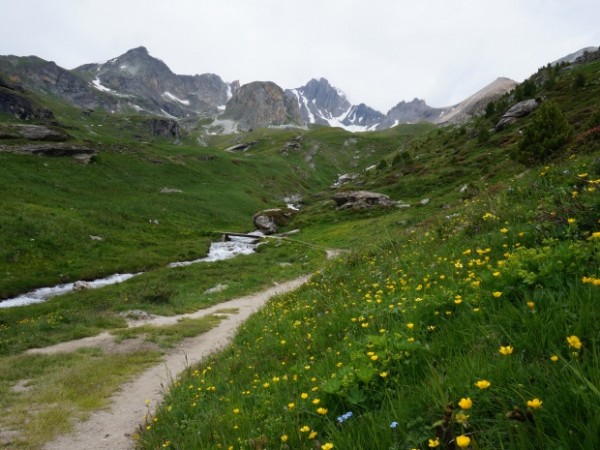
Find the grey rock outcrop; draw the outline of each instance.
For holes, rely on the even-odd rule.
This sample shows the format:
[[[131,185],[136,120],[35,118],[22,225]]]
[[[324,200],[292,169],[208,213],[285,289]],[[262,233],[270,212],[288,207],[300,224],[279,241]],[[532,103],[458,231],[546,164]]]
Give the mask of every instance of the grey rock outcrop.
[[[411,102],[402,101],[388,111],[383,129],[399,123],[414,123],[424,121],[435,122],[440,115],[445,109],[441,108],[434,108],[427,105],[425,101],[421,99],[414,98]]]
[[[505,112],[496,125],[495,128],[498,131],[515,122],[520,118],[525,116],[529,114],[535,110],[537,106],[537,101],[534,99],[528,99],[520,102],[514,105]]]
[[[152,135],[162,137],[180,139],[180,128],[179,124],[176,120],[170,119],[155,118],[143,121],[145,127]]]
[[[294,213],[293,210],[277,208],[260,211],[253,216],[253,224],[257,229],[267,235],[277,233],[278,227],[286,225]]]
[[[237,121],[242,127],[247,128],[263,127],[271,125],[300,124],[301,122],[300,112],[296,101],[285,94],[282,88],[272,82],[253,82],[240,87],[227,104],[223,118],[231,119]]]
[[[345,209],[349,208],[356,209],[364,209],[371,208],[376,206],[387,207],[395,206],[395,202],[391,200],[388,196],[384,194],[366,191],[347,191],[345,192],[341,192],[334,194],[332,198],[336,203],[339,209]]]
[[[7,113],[21,120],[42,119],[50,120],[54,118],[53,113],[46,108],[38,106],[28,98],[27,92],[21,86],[10,83],[0,77],[0,113]]]
[[[69,135],[61,129],[41,125],[19,124],[0,124],[0,139],[22,139],[38,141],[53,141],[57,142],[69,140]]]

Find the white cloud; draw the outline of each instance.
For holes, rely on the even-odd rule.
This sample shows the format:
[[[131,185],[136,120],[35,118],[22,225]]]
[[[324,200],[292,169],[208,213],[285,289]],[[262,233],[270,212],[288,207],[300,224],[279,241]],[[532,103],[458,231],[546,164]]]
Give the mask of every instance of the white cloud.
[[[150,0],[110,0],[96,1],[64,0],[56,2],[41,0],[0,0],[4,18],[0,31],[1,53],[24,55],[34,54],[68,68],[91,62],[107,60],[140,45],[146,46],[152,55],[161,59],[175,72],[188,74],[212,72],[229,81],[237,79],[244,83],[256,80],[272,80],[286,88],[300,87],[313,77],[324,77],[344,91],[353,103],[363,102],[385,112],[399,101],[420,97],[433,106],[444,106],[458,102],[501,75],[521,80],[547,63],[584,46],[600,44],[600,29],[596,23],[600,13],[600,3],[595,0],[572,0],[568,2],[551,0],[478,0],[422,0],[418,2],[402,0],[252,0],[173,0],[169,3]]]

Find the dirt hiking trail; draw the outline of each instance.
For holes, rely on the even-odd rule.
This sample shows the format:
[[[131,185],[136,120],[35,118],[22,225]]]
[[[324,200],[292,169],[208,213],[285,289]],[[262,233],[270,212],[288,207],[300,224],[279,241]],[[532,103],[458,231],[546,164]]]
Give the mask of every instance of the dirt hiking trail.
[[[301,277],[272,287],[258,293],[224,302],[191,314],[169,317],[153,317],[136,321],[129,326],[148,324],[163,325],[176,323],[181,317],[196,318],[212,314],[223,309],[237,309],[238,313],[228,313],[218,326],[207,332],[196,337],[183,340],[174,350],[169,350],[160,363],[148,369],[136,378],[122,385],[117,393],[111,398],[107,409],[93,412],[87,421],[75,423],[73,433],[61,436],[42,447],[46,450],[128,450],[134,447],[133,436],[148,410],[154,411],[162,400],[164,392],[185,368],[198,362],[208,355],[225,347],[230,343],[240,324],[261,307],[273,296],[294,290],[308,281],[308,277]],[[59,344],[51,347],[30,350],[31,353],[50,353],[74,351],[83,347],[100,347],[107,351],[119,351],[119,345],[128,345],[126,341],[117,344],[109,333],[104,333],[97,336]]]

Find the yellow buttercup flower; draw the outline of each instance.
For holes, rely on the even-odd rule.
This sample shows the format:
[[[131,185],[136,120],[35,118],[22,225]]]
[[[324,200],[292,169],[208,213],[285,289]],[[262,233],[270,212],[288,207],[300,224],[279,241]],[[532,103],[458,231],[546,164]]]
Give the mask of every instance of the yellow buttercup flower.
[[[550,357],[551,361],[555,362],[559,361],[559,357],[557,355],[553,355]]]
[[[490,387],[491,385],[491,383],[487,380],[483,379],[485,380],[480,380],[475,383],[476,386],[481,389],[486,389]]]
[[[287,442],[288,438],[288,436],[284,434],[284,436],[283,434],[280,438],[282,442]]]
[[[501,346],[499,350],[499,352],[503,355],[508,355],[512,354],[514,349],[513,348],[512,346]]]
[[[580,340],[577,336],[573,335],[566,338],[569,346],[578,350],[582,347],[582,344]]]
[[[430,448],[434,448],[439,446],[440,444],[439,438],[436,437],[435,439],[429,439],[428,441],[428,445]]]
[[[468,397],[466,398],[461,398],[461,399],[458,403],[459,407],[464,410],[467,410],[471,408],[472,406],[472,400]]]
[[[533,398],[535,399],[529,400],[527,402],[527,406],[532,409],[540,409],[542,406],[543,401],[537,398]]]
[[[321,446],[321,449],[324,450],[329,450],[334,448],[334,445],[331,443],[326,443]]]
[[[498,291],[496,291],[492,293],[493,297],[498,298],[502,296],[502,292]]]
[[[455,441],[457,446],[461,448],[465,448],[469,446],[471,441],[471,440],[468,436],[464,435],[459,435],[461,436],[457,436]]]
[[[327,408],[320,407],[317,409],[317,413],[323,415],[327,414],[328,410]]]

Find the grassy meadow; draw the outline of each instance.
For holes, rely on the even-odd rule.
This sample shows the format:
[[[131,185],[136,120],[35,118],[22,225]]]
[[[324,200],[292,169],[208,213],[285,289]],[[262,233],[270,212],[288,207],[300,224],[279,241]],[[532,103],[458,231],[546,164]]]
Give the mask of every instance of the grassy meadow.
[[[42,286],[122,272],[148,272],[121,284],[62,296],[41,304],[0,310],[0,406],[0,436],[16,448],[36,448],[97,407],[121,382],[153,362],[174,343],[212,327],[219,319],[158,329],[125,330],[125,316],[131,309],[166,315],[192,311],[304,274],[312,274],[311,282],[293,293],[277,297],[242,326],[232,345],[175,379],[158,411],[149,411],[135,438],[138,449],[374,449],[600,449],[600,229],[600,112],[600,62],[568,69],[542,68],[527,82],[543,102],[538,111],[499,132],[492,130],[501,113],[517,101],[520,90],[495,102],[484,115],[460,126],[405,125],[381,132],[353,134],[337,129],[259,130],[232,136],[200,136],[198,130],[187,131],[177,143],[144,134],[141,116],[121,117],[99,112],[83,115],[56,102],[52,109],[76,141],[94,143],[100,150],[88,166],[66,159],[0,153],[0,299]],[[300,229],[298,234],[262,245],[255,254],[220,262],[169,269],[168,262],[202,257],[219,230],[249,231],[255,211],[285,205],[284,197],[301,194],[302,207],[283,230]],[[24,351],[106,331],[122,339],[146,339],[151,345],[144,354],[110,355],[97,348],[59,356],[30,356]],[[365,189],[384,193],[408,207],[336,210],[330,186],[343,173],[358,174],[344,189]],[[127,368],[89,398],[67,389],[71,375],[96,383],[88,368],[97,367],[97,377],[111,372],[111,361]],[[253,143],[246,152],[232,153],[223,150],[238,143]],[[346,249],[337,260],[325,260],[326,249]],[[205,293],[219,283],[230,286],[220,293]],[[59,417],[67,427],[54,426],[51,417]],[[35,434],[31,423],[44,423]],[[182,192],[161,193],[164,187]]]

